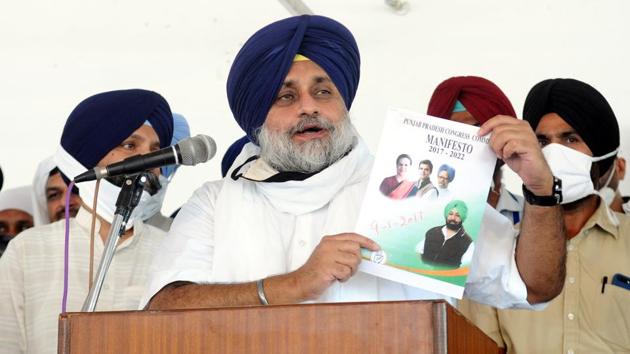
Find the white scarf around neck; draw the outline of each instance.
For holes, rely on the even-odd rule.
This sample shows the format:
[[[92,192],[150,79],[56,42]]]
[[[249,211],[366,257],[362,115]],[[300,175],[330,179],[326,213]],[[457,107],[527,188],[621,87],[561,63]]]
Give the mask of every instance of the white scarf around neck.
[[[241,178],[233,180],[230,172],[224,180],[215,204],[214,237],[213,282],[249,281],[272,275],[286,273],[293,270],[291,264],[303,264],[307,258],[289,260],[286,240],[291,238],[295,231],[297,217],[302,221],[309,220],[309,213],[323,213],[324,223],[314,225],[301,234],[316,244],[323,235],[344,232],[353,232],[360,205],[373,161],[367,147],[362,141],[358,141],[352,151],[334,164],[320,172],[302,181],[272,182],[257,182]],[[258,154],[259,148],[251,143],[246,145],[232,166],[238,166],[252,156]],[[234,253],[239,253],[238,259],[233,258]]]

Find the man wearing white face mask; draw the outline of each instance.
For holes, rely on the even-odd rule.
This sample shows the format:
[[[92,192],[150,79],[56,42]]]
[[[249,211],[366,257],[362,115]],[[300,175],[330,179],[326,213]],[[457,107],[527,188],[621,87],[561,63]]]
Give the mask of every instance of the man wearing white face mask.
[[[0,261],[0,353],[57,353],[58,320],[64,293],[64,244],[66,225],[64,219],[53,223],[32,228],[12,241]],[[96,166],[105,166],[134,155],[148,153],[170,145],[173,132],[173,117],[166,99],[154,92],[136,89],[107,92],[87,98],[74,109],[66,122],[54,162],[66,180]],[[138,206],[131,215],[127,229],[118,244],[96,307],[97,311],[134,309],[138,307],[143,286],[147,278],[147,270],[154,252],[165,238],[165,232],[142,222],[142,212],[151,196],[145,191]],[[69,239],[67,311],[79,311],[88,293],[91,214],[96,182],[84,182],[77,186],[82,205],[75,218],[69,220]],[[94,253],[94,265],[99,264],[113,217],[116,201],[120,188],[113,179],[100,181],[96,214]]]
[[[553,174],[562,179],[564,220],[567,231],[566,281],[562,293],[552,301],[544,311],[538,312],[486,309],[469,314],[472,321],[511,353],[611,353],[630,352],[630,290],[609,284],[615,273],[630,275],[630,216],[612,211],[598,190],[611,183],[620,141],[619,127],[615,115],[604,97],[590,85],[571,79],[554,79],[541,82],[532,88],[525,102],[523,115],[535,131]]]
[[[156,227],[165,231],[169,230],[172,223],[173,219],[162,214],[161,210],[168,186],[174,176],[179,165],[171,165],[160,168],[159,183],[161,187],[150,199],[143,209],[142,219],[145,223]],[[173,112],[173,137],[170,145],[174,145],[178,143],[182,140],[190,137],[190,128],[184,116]]]

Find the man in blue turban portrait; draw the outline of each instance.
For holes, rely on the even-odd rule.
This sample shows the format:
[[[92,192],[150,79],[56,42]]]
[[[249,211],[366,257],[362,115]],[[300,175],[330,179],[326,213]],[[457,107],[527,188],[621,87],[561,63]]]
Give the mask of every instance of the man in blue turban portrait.
[[[449,188],[449,184],[454,181],[455,175],[455,169],[447,164],[443,164],[438,168],[437,175],[437,180],[438,200],[444,202],[449,202],[452,198],[452,194]]]
[[[345,26],[327,17],[303,15],[277,21],[259,30],[247,41],[234,59],[227,82],[228,101],[235,119],[249,139],[236,145],[225,162],[226,178],[205,183],[182,208],[171,228],[169,240],[157,254],[148,288],[142,301],[150,309],[194,308],[306,302],[368,301],[436,298],[440,295],[357,271],[363,248],[373,251],[381,249],[374,241],[353,232],[374,159],[348,117],[359,84],[360,58],[355,38]],[[561,227],[543,219],[544,231],[535,229],[521,237],[515,254],[516,239],[512,233],[500,236],[488,235],[478,253],[485,263],[474,267],[465,288],[468,296],[503,307],[527,307],[555,296],[562,284],[562,274],[548,274],[550,268],[561,268],[562,247],[556,247],[555,237],[562,241]],[[493,140],[502,157],[504,145],[518,149],[505,152],[532,174],[527,185],[540,196],[553,185],[552,175],[545,163],[534,136],[533,143],[521,148],[520,140],[509,133],[493,131]],[[493,130],[495,126],[486,126],[485,135]],[[540,257],[540,246],[545,249],[545,257]],[[236,149],[241,152],[232,161]]]
[[[75,217],[69,219],[68,227],[65,220],[40,225],[24,231],[12,240],[0,261],[0,348],[6,352],[57,353],[58,316],[63,311],[80,311],[95,276],[91,271],[89,254],[94,253],[94,264],[99,265],[114,215],[116,199],[121,189],[120,178],[101,179],[95,211],[93,202],[97,191],[95,181],[76,184],[80,200],[80,207]],[[79,174],[97,166],[103,167],[134,155],[148,153],[170,145],[173,133],[173,117],[167,101],[156,92],[134,89],[107,92],[88,97],[75,108],[67,119],[53,163],[58,168],[66,183]],[[158,181],[159,170],[152,171],[148,190],[144,191],[138,206],[134,210],[118,243],[96,306],[97,311],[133,310],[138,307],[152,257],[166,236],[165,232],[143,222],[147,203],[160,187]],[[64,255],[65,242],[69,242],[67,256]],[[91,243],[91,228],[96,236]],[[66,258],[68,267],[63,266]]]

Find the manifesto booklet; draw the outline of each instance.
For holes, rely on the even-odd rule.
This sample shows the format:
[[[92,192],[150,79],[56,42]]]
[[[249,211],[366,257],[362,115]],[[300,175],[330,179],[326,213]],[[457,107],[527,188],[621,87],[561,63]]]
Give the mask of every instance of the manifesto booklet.
[[[462,297],[484,211],[497,157],[488,144],[489,136],[478,136],[478,127],[459,123],[399,109],[389,109],[364,200],[361,209],[356,231],[378,242],[383,250],[376,252],[364,251],[360,271],[455,298]]]

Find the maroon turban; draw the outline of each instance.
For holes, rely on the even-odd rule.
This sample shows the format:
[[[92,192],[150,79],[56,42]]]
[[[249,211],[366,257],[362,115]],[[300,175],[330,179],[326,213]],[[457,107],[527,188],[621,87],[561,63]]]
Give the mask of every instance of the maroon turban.
[[[459,100],[470,114],[481,124],[485,123],[489,119],[497,115],[505,115],[516,117],[516,114],[510,102],[504,93],[495,84],[488,80],[480,77],[470,76],[461,76],[451,78],[442,82],[435,90],[429,103],[427,114],[433,116],[448,119],[450,119],[454,107],[457,100]]]

